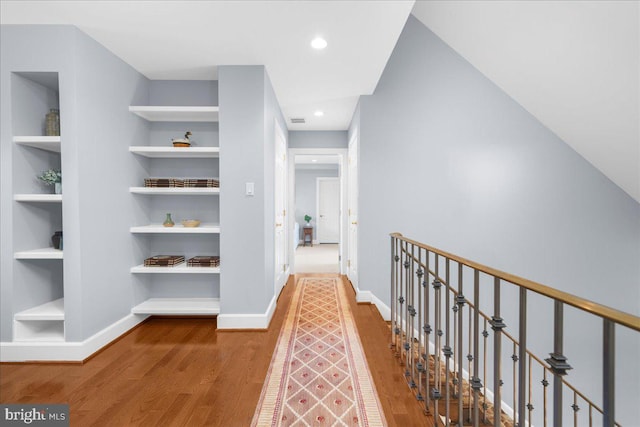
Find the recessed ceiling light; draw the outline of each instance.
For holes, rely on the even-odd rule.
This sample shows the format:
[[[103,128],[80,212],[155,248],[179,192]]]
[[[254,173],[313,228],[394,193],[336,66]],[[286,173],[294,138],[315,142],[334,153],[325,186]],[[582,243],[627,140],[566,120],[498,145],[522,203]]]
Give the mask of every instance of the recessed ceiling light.
[[[312,163],[313,161],[314,163],[318,161],[317,159],[312,159]]]
[[[326,48],[327,44],[327,41],[321,37],[315,37],[311,42],[311,46],[315,49],[321,50],[322,49]]]
[[[319,110],[314,112],[314,116],[318,117],[322,117],[324,114],[324,112]]]

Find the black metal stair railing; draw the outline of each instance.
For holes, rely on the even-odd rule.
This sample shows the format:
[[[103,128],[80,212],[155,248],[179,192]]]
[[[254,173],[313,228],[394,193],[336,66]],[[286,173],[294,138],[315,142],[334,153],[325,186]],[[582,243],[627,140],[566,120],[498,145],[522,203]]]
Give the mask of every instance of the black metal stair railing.
[[[617,327],[625,327],[640,333],[640,318],[574,296],[528,280],[490,268],[393,233],[391,237],[391,334],[390,345],[403,366],[408,385],[413,389],[417,400],[434,419],[436,426],[490,425],[495,426],[527,426],[536,425],[561,427],[568,417],[574,426],[619,426],[615,421],[615,332]],[[564,354],[564,306],[573,307],[602,321],[602,407],[598,405],[566,380],[566,375],[572,368]],[[543,296],[553,307],[553,345],[548,358],[543,360],[527,348],[527,298],[532,293]],[[503,292],[508,285],[517,291],[517,316],[509,321],[517,325],[517,337],[506,330],[505,312],[514,312],[502,308]],[[484,311],[480,309],[482,303],[489,308]],[[565,410],[572,412],[566,417]]]

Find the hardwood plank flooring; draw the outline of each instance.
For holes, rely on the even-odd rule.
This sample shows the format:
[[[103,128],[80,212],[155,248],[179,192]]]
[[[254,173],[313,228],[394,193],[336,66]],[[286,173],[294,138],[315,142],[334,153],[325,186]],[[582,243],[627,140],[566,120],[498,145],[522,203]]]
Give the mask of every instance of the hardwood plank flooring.
[[[30,363],[22,364],[0,364],[0,403],[70,403],[72,426],[132,426],[136,425],[193,426],[249,426],[253,415],[297,278],[304,276],[336,277],[336,274],[300,274],[290,278],[281,295],[268,331],[216,331],[216,319],[196,318],[151,318],[83,364]],[[408,387],[396,360],[388,346],[389,329],[373,305],[356,303],[354,293],[348,281],[343,280],[349,299],[367,359],[389,426],[422,426],[433,425],[431,418],[424,415]]]

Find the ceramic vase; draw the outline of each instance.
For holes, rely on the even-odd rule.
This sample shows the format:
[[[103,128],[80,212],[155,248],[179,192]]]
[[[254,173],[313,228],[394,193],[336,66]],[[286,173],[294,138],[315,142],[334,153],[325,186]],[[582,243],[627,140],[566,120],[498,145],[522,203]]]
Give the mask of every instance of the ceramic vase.
[[[167,212],[165,221],[163,222],[163,226],[166,227],[173,227],[175,224],[171,217],[171,213],[168,213]]]

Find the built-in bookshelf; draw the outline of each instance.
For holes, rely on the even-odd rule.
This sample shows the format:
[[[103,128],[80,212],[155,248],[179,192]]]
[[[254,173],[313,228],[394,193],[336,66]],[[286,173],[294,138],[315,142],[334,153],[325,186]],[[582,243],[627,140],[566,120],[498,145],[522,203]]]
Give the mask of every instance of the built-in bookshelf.
[[[62,135],[45,135],[53,128],[47,125],[47,114],[60,109],[59,77],[57,72],[14,72],[11,76],[12,102],[11,107],[13,144],[12,181],[14,207],[13,216],[13,264],[14,277],[18,278],[13,284],[12,304],[14,308],[13,317],[13,341],[59,342],[65,340],[65,320],[63,267],[64,257],[63,248],[54,248],[52,238],[55,232],[63,230],[63,194],[54,194],[54,185],[48,186],[36,178],[47,170],[62,170]]]
[[[209,178],[219,166],[220,149],[217,145],[217,136],[211,136],[207,126],[214,126],[218,119],[218,106],[130,106],[129,111],[150,122],[151,135],[148,145],[129,146],[129,151],[140,158],[141,167],[155,176],[187,177],[193,173],[193,165],[197,163],[200,170],[205,170]],[[133,186],[129,190],[134,197],[151,198],[140,203],[145,215],[151,219],[149,224],[130,226],[130,232],[139,239],[143,239],[141,246],[148,247],[146,257],[167,253],[177,253],[174,249],[177,245],[182,248],[205,248],[206,253],[195,253],[191,255],[219,255],[219,237],[221,230],[220,223],[203,221],[198,227],[183,227],[179,218],[175,218],[175,226],[165,227],[156,221],[161,218],[162,212],[160,206],[167,206],[166,212],[179,208],[182,212],[191,210],[217,217],[220,189],[216,187],[155,187]],[[219,281],[220,267],[189,267],[186,263],[167,267],[145,266],[143,262],[130,268],[130,272],[139,278],[140,286],[144,287],[148,297],[133,307],[132,313],[144,315],[164,314],[195,315],[213,315],[219,313],[219,289],[213,289]],[[173,137],[179,138],[187,131],[194,130],[195,139],[203,139],[189,147],[172,147],[170,140],[162,140],[154,132],[156,126],[163,137],[174,130]],[[157,288],[170,289],[171,297],[164,296]],[[202,207],[210,206],[216,210],[216,215]],[[182,290],[188,293],[184,297],[174,296]],[[186,283],[180,276],[193,278]],[[203,296],[193,297],[193,293],[199,293]]]

